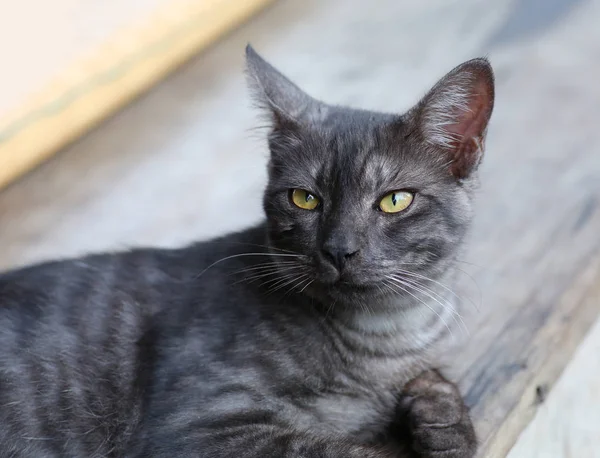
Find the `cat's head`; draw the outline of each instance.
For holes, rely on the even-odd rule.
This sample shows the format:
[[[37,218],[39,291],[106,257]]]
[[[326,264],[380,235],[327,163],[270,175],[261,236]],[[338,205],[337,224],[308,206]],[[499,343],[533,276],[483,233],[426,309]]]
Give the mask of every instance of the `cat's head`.
[[[349,302],[403,289],[394,280],[402,271],[434,278],[446,269],[461,244],[471,219],[473,190],[478,166],[482,157],[486,130],[494,102],[494,78],[490,65],[486,59],[475,59],[458,66],[441,79],[414,107],[404,114],[387,114],[329,105],[310,97],[264,60],[248,45],[247,58],[249,81],[259,105],[265,109],[272,125],[268,138],[270,147],[269,180],[264,199],[270,241],[275,253],[299,254],[303,257],[279,256],[282,274],[303,276],[307,292],[318,297]]]

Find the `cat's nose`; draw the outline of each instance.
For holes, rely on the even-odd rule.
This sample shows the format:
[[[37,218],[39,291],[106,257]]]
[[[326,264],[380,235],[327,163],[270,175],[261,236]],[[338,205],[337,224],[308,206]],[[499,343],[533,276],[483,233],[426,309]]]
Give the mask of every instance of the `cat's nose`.
[[[324,258],[341,272],[344,268],[348,260],[357,255],[359,251],[356,247],[347,244],[325,243],[323,246],[321,251]]]

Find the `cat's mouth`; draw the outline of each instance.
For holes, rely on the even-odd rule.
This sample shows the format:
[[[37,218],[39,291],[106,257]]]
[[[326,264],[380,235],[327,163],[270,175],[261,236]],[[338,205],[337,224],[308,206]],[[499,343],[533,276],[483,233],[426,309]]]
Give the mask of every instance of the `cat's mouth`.
[[[363,291],[368,291],[376,287],[374,282],[370,281],[369,276],[364,272],[360,273],[353,269],[347,269],[339,270],[331,266],[321,264],[317,269],[315,275],[317,282],[325,288],[329,288],[334,290],[341,291],[347,290],[356,292]]]
[[[315,281],[304,293],[324,303],[331,303],[351,305],[358,303],[371,302],[381,295],[382,289],[373,284],[358,283],[350,281],[339,280],[333,283],[325,284]]]
[[[346,289],[350,289],[360,291],[366,291],[371,289],[375,287],[369,283],[359,283],[352,281],[343,280],[339,280],[339,281],[334,284],[339,288]]]
[[[352,294],[350,295],[363,294],[373,294],[373,292],[378,290],[377,284],[372,282],[361,282],[343,275],[340,275],[336,280],[327,282],[319,282],[323,289],[327,290],[331,293],[337,295]]]

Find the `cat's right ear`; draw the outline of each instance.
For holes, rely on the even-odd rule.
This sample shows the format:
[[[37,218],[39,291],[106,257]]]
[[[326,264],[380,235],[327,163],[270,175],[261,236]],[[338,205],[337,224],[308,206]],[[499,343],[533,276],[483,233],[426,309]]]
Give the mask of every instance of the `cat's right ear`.
[[[248,44],[246,48],[246,66],[248,83],[258,107],[267,111],[275,129],[291,125],[298,125],[314,116],[319,109],[319,102],[305,93],[287,78],[266,61]]]
[[[487,127],[494,105],[494,74],[487,59],[480,58],[468,61],[458,66],[441,79],[420,102],[414,111],[419,129],[426,143],[450,159],[450,172],[457,178],[464,178],[477,168],[483,154]]]

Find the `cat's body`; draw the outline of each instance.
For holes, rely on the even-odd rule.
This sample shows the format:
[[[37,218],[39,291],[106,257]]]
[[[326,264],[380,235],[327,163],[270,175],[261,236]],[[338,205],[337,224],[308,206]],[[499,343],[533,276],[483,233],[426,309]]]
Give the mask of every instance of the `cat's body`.
[[[18,449],[26,456],[125,456],[137,449],[139,456],[163,456],[157,451],[164,445],[166,455],[181,435],[198,434],[215,424],[273,421],[327,437],[333,434],[351,437],[367,443],[386,431],[394,418],[398,395],[403,385],[435,361],[438,340],[448,337],[444,323],[432,312],[398,311],[407,316],[408,329],[394,333],[365,335],[327,309],[283,288],[270,294],[268,285],[243,280],[246,271],[264,263],[265,226],[180,250],[140,250],[40,265],[0,276],[0,330],[4,358],[0,372],[0,456],[9,456]],[[374,319],[365,311],[364,320],[372,325]],[[219,263],[222,258],[243,255]],[[442,317],[452,326],[451,316]]]
[[[386,133],[382,126],[400,122],[394,117],[319,106],[315,112],[297,94],[276,104],[273,93],[261,85],[270,79],[280,89],[279,75],[257,76],[257,66],[267,73],[273,70],[249,50],[250,65],[274,111],[276,127],[271,142],[270,182],[265,195],[266,224],[180,250],[139,250],[34,266],[0,275],[0,457],[133,457],[282,458],[403,457],[470,457],[475,443],[467,414],[454,387],[433,372],[420,373],[439,364],[439,353],[447,350],[452,326],[459,333],[451,293],[452,264],[470,220],[471,182],[466,180],[455,186],[456,173],[444,175],[447,159],[414,159],[409,151],[416,138],[410,120],[404,117],[397,133]],[[366,203],[399,187],[415,189],[410,228],[394,215],[375,214]],[[293,207],[288,190],[298,188],[317,191],[323,204],[314,212]],[[282,126],[307,114],[320,128],[302,135]],[[397,153],[383,146],[388,136],[405,139],[399,165],[389,161]],[[392,453],[382,450],[382,442],[402,442],[399,428],[411,414],[407,442],[399,443]],[[285,104],[292,100],[303,108],[285,120]],[[308,151],[291,155],[283,166],[280,149]],[[422,419],[434,416],[436,425],[420,427]],[[393,276],[398,267],[410,267],[403,277]],[[444,429],[438,424],[444,415],[452,417]],[[376,241],[388,236],[391,246]],[[456,211],[442,211],[451,202]]]

